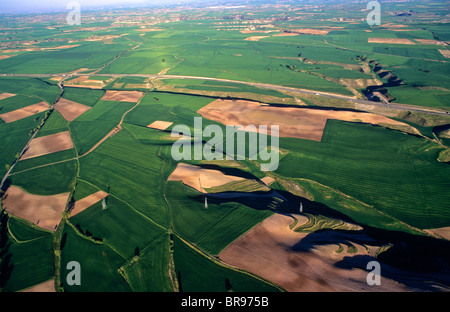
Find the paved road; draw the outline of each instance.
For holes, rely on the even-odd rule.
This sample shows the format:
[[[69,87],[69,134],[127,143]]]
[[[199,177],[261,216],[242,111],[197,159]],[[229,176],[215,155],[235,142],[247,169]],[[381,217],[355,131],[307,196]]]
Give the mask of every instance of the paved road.
[[[345,100],[360,104],[371,105],[402,110],[431,114],[445,116],[450,116],[450,112],[444,110],[419,106],[406,104],[378,102],[359,99],[356,99],[355,97],[325,92],[277,85],[262,83],[258,83],[234,80],[218,78],[180,75],[162,75],[140,74],[100,74],[96,73],[95,76],[104,76],[117,78],[124,77],[138,77],[164,79],[181,79],[204,80],[247,85],[266,89],[270,89],[278,91],[285,91],[309,94],[310,95],[315,95],[325,97]],[[79,73],[66,74],[0,74],[0,76],[9,77],[28,77],[41,78],[62,77],[60,76],[69,77],[74,77],[84,75]]]

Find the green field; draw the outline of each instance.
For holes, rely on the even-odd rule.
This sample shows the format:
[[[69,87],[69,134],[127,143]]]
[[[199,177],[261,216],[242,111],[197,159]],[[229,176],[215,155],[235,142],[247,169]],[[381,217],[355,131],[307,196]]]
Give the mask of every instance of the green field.
[[[176,273],[180,290],[184,292],[200,291],[207,292],[223,292],[227,291],[242,292],[250,291],[251,292],[267,292],[280,291],[277,288],[242,272],[239,272],[223,266],[208,259],[202,254],[186,245],[181,239],[174,238],[174,257],[175,265],[177,269]]]
[[[312,180],[329,186],[372,206],[388,215],[420,228],[432,228],[445,226],[449,224],[450,220],[444,216],[445,207],[449,199],[446,190],[449,186],[447,177],[450,169],[447,164],[437,162],[437,157],[442,148],[438,145],[427,140],[421,139],[395,131],[369,125],[361,125],[331,120],[328,123],[321,143],[288,139],[283,139],[281,144],[291,152],[281,160],[277,173],[283,176]],[[364,220],[365,224],[371,220]]]
[[[20,291],[53,278],[54,268],[52,244],[52,237],[51,233],[41,230],[19,219],[13,218],[7,218],[2,212],[2,225],[8,228],[7,233],[2,233],[2,253],[1,257],[2,263],[2,273],[6,273],[10,278],[6,279],[2,275],[1,284],[2,291]],[[3,241],[6,237],[5,243]]]
[[[0,93],[15,94],[0,101],[0,115],[45,101],[51,109],[10,123],[0,120],[0,179],[5,181],[0,190],[0,234],[0,291],[15,292],[52,280],[59,292],[284,292],[283,287],[223,262],[220,253],[269,217],[279,213],[295,217],[291,229],[306,236],[304,241],[284,246],[287,254],[298,252],[297,246],[310,244],[304,264],[334,244],[328,258],[336,259],[335,268],[364,269],[365,259],[385,261],[393,270],[385,276],[401,283],[406,276],[416,281],[411,290],[429,290],[428,284],[450,289],[447,276],[450,259],[442,249],[430,254],[427,250],[448,246],[450,187],[450,117],[446,114],[450,105],[450,61],[439,50],[449,50],[448,3],[439,1],[383,2],[383,25],[368,26],[364,2],[317,3],[274,1],[244,4],[232,1],[227,8],[216,9],[199,4],[188,8],[172,4],[151,8],[83,10],[83,24],[75,27],[62,22],[62,14],[0,14]],[[175,160],[171,150],[177,138],[170,135],[176,125],[185,125],[192,133],[199,110],[217,99],[246,99],[276,108],[286,106],[311,106],[319,116],[325,109],[378,114],[412,126],[407,132],[357,121],[327,120],[321,141],[282,137],[278,148],[279,166],[276,171],[262,172],[261,145],[251,154],[250,146],[244,146],[245,160]],[[70,197],[58,227],[50,232],[12,214],[4,204],[9,186],[19,187],[30,194],[45,196],[68,193]],[[180,162],[246,179],[206,188],[204,194],[181,181],[167,181]],[[33,136],[39,138],[68,130],[75,148],[23,160],[19,156]],[[61,98],[91,107],[73,121],[67,121],[53,106]],[[102,100],[107,90],[144,92],[138,103]],[[106,192],[109,196],[73,216],[73,204],[99,191]],[[79,77],[107,82],[101,90],[66,85]],[[73,260],[81,266],[81,285],[70,285],[66,278]],[[391,103],[362,105],[359,100],[368,100],[377,92],[382,92]],[[230,140],[218,115],[218,121],[202,119],[202,126],[215,125],[223,129],[222,144]],[[374,246],[366,247],[367,255],[355,246],[364,235],[372,237]],[[335,275],[324,272],[320,279],[304,281],[327,287]],[[421,268],[430,265],[430,275],[402,266],[403,259],[413,262]],[[414,44],[369,42],[371,38],[408,39]],[[155,120],[173,123],[165,131],[147,127]],[[249,115],[254,121],[262,117],[257,108]],[[416,109],[400,109],[392,103],[411,105]],[[293,265],[281,255],[279,265]],[[298,226],[298,213],[308,220]],[[231,156],[238,156],[236,141]],[[202,148],[208,146],[208,138],[203,138]],[[299,117],[293,124],[308,122]],[[194,156],[193,145],[186,152]],[[274,117],[271,124],[282,123]],[[297,35],[280,36],[287,32]],[[429,239],[428,249],[422,248]]]

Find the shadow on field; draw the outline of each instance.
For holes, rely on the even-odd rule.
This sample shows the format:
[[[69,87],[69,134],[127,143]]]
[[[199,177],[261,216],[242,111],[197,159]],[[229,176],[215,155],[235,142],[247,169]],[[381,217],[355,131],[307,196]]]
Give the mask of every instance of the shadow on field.
[[[332,218],[362,226],[362,230],[324,229],[315,231],[309,234],[296,244],[291,247],[292,251],[299,252],[307,252],[312,250],[317,246],[333,244],[345,245],[350,247],[354,244],[373,246],[384,246],[389,247],[379,254],[351,255],[351,251],[347,251],[347,256],[335,264],[338,268],[347,269],[359,269],[366,270],[367,263],[374,260],[380,263],[382,276],[401,283],[414,291],[450,291],[450,242],[446,240],[411,234],[405,232],[384,230],[360,224],[343,214],[330,208],[326,205],[303,198],[281,190],[273,190],[269,192],[259,192],[249,193],[229,192],[214,194],[207,194],[208,202],[218,204],[232,202],[236,202],[258,210],[270,210],[278,213],[289,214],[299,214],[299,204],[302,203],[304,213]],[[204,196],[199,196],[199,201],[203,200]]]
[[[402,232],[389,231],[366,227],[362,230],[358,231],[334,230],[320,230],[309,234],[299,242],[291,247],[293,251],[307,252],[320,245],[339,244],[350,246],[354,243],[375,246],[391,245],[388,249],[378,255],[363,255],[347,256],[335,264],[336,267],[349,270],[356,269],[366,270],[367,264],[371,261],[379,261],[381,269],[381,276],[401,283],[414,291],[450,291],[450,253],[450,242],[436,238],[414,235]]]
[[[3,209],[0,213],[0,261],[1,259],[0,268],[0,290],[2,290],[6,285],[11,275],[15,265],[11,263],[11,258],[12,256],[9,251],[11,244],[8,240],[7,230],[8,216]]]

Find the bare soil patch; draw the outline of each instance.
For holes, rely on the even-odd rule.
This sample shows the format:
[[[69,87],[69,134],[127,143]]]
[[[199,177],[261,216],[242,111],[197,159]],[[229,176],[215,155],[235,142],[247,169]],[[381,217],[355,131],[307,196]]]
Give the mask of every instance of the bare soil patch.
[[[258,41],[264,38],[268,37],[270,36],[253,36],[249,37],[243,40],[250,41]]]
[[[322,29],[302,28],[299,28],[301,29],[290,29],[291,32],[301,34],[305,34],[322,35],[326,35],[331,31]]]
[[[87,41],[98,41],[109,42],[113,40],[111,39],[115,39],[120,37],[123,35],[107,35],[99,36],[95,35],[90,37],[84,40]]]
[[[173,173],[169,176],[168,181],[181,181],[185,184],[203,193],[208,193],[203,189],[207,188],[211,188],[221,186],[231,182],[237,181],[241,181],[245,180],[244,178],[228,175],[223,174],[221,171],[209,169],[204,169],[200,167],[183,163],[179,163]]]
[[[271,125],[279,125],[279,137],[289,137],[321,141],[325,126],[328,119],[336,119],[345,121],[349,121],[388,125],[399,127],[409,127],[405,124],[377,114],[344,111],[322,110],[298,107],[275,107],[261,104],[257,102],[241,100],[226,100],[218,99],[202,108],[197,112],[205,118],[220,122],[225,125],[234,126],[263,125],[267,125],[269,130]]]
[[[47,50],[51,50],[64,49],[68,49],[73,48],[78,46],[80,45],[61,45],[63,46],[53,47],[47,48],[43,48],[41,49]]]
[[[39,51],[54,50],[58,50],[67,49],[79,46],[80,45],[62,45],[64,46],[52,47],[34,47],[22,49],[9,49],[1,51],[4,53],[28,52],[33,51]]]
[[[0,113],[0,118],[6,123],[8,123],[16,121],[36,114],[45,111],[49,109],[51,107],[45,102],[41,102],[36,104],[35,104],[16,110],[7,113],[1,114]]]
[[[11,97],[16,96],[16,94],[15,94],[4,92],[5,93],[1,93],[0,96],[0,100],[1,100]]]
[[[317,239],[320,243],[309,249],[301,249],[295,248],[304,240],[308,240],[308,233],[293,232],[290,227],[296,217],[299,224],[307,222],[307,217],[300,215],[289,216],[280,214],[276,214],[268,218],[231,244],[219,254],[219,258],[226,263],[243,270],[248,271],[274,283],[291,292],[320,291],[369,291],[374,289],[366,283],[367,272],[361,269],[340,267],[336,264],[348,257],[352,257],[356,262],[358,258],[354,256],[368,255],[367,246],[356,246],[357,252],[351,254],[346,252],[336,253],[339,246],[332,238],[317,233]],[[393,281],[382,278],[378,291],[401,291],[406,289]],[[361,267],[365,267],[366,263],[360,263]]]
[[[125,91],[111,90],[107,90],[104,96],[103,96],[101,100],[110,101],[120,101],[137,103],[143,95],[143,92],[135,91]]]
[[[33,139],[30,143],[29,147],[23,155],[20,160],[32,158],[57,152],[74,148],[73,142],[72,142],[69,131],[66,131],[58,133]]]
[[[400,38],[369,38],[368,41],[370,43],[376,43],[395,44],[402,44],[412,45],[416,44],[412,41],[408,39]]]
[[[7,59],[15,56],[17,55],[0,55],[0,60]]]
[[[400,24],[389,23],[385,23],[385,24],[380,25],[385,28],[396,28],[394,29],[401,28],[406,28],[410,27],[408,25]]]
[[[91,107],[75,102],[62,98],[61,98],[54,106],[57,111],[68,121],[72,121],[83,114],[87,111],[91,109]]]
[[[280,37],[285,36],[295,36],[299,35],[298,33],[290,32],[283,32],[278,34],[272,35],[275,37],[282,36]]]
[[[66,87],[67,86],[78,88],[82,88],[95,89],[102,89],[102,86],[91,84],[87,84],[67,85],[66,83]]]
[[[276,30],[241,30],[240,33],[245,34],[262,33],[269,33],[276,32]]]
[[[151,128],[161,130],[165,130],[173,124],[173,122],[161,121],[156,121],[147,126],[149,128]]]
[[[42,228],[53,232],[62,218],[62,214],[65,210],[66,205],[69,195],[69,193],[47,196],[41,196],[30,194],[18,187],[12,186],[6,190],[3,202],[3,207],[12,214],[16,216],[27,220]]]
[[[261,180],[264,184],[268,186],[272,183],[275,182],[275,179],[271,177],[267,176],[261,179]]]
[[[88,208],[107,197],[108,193],[101,191],[99,191],[86,197],[75,202],[73,210],[71,212],[70,217],[74,216]]]
[[[339,79],[339,82],[344,84],[350,87],[358,89],[364,89],[368,87],[369,86],[380,86],[383,84],[380,80],[376,79],[352,79],[343,78]]]
[[[58,81],[58,82],[63,80],[65,77],[61,76],[56,76],[51,78],[50,79],[50,80],[57,81]]]
[[[88,75],[83,75],[71,80],[65,82],[65,86],[76,87],[88,88],[95,89],[101,89],[105,84],[105,82],[101,80],[90,80]]]
[[[450,58],[450,50],[444,50],[440,49],[439,51],[444,57],[449,58]]]
[[[54,279],[52,279],[50,280],[34,286],[25,290],[22,291],[24,292],[36,292],[41,293],[52,292],[56,292],[54,285]]]
[[[426,230],[426,231],[434,235],[437,235],[447,240],[450,240],[450,227],[443,227],[441,228],[430,229]]]
[[[154,28],[140,28],[142,29],[138,29],[138,31],[145,32],[152,32],[163,31],[166,29]]]
[[[431,45],[437,45],[446,46],[447,44],[448,43],[444,41],[440,41],[431,39],[413,39],[416,41],[422,44]]]

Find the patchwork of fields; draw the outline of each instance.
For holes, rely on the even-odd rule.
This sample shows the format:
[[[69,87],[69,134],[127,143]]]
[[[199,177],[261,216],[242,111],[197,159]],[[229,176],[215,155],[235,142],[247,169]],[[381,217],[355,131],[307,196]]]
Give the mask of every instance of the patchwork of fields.
[[[0,171],[1,183],[0,248],[0,291],[110,291],[114,292],[233,291],[268,292],[334,290],[342,291],[371,290],[365,281],[367,261],[381,261],[384,270],[382,291],[449,291],[450,279],[444,272],[449,272],[450,184],[450,90],[448,48],[450,32],[446,23],[432,22],[419,6],[416,21],[389,15],[381,26],[368,26],[355,3],[324,9],[320,14],[308,6],[289,11],[279,7],[249,7],[240,11],[187,10],[182,21],[171,12],[152,13],[143,9],[141,14],[158,16],[157,22],[147,18],[131,23],[137,12],[119,9],[113,16],[103,12],[89,12],[91,18],[76,30],[51,13],[48,21],[0,16],[1,31],[9,36],[0,38]],[[276,171],[262,172],[261,146],[251,158],[249,146],[245,146],[245,160],[237,160],[238,149],[225,160],[174,160],[171,153],[174,142],[180,139],[191,141],[190,135],[170,136],[174,126],[184,125],[194,133],[194,117],[202,117],[203,129],[211,124],[224,131],[217,139],[225,146],[230,139],[225,126],[280,125],[279,165]],[[81,285],[71,285],[67,280],[67,263],[77,261],[81,267]],[[403,5],[388,3],[386,9],[396,13]],[[432,11],[447,10],[440,1]],[[205,138],[200,147],[212,148]],[[409,105],[402,110],[388,104]],[[11,31],[26,26],[30,32]]]

